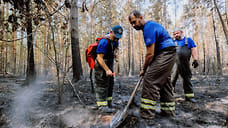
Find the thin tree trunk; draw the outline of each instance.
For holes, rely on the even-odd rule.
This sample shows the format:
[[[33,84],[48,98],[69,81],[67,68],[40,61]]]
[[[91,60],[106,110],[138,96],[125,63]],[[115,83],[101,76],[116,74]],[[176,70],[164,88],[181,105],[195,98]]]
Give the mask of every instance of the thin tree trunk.
[[[6,73],[7,75],[8,67],[8,63],[7,65],[8,61],[8,47],[6,47],[5,54],[5,63],[4,61],[5,69],[3,75],[4,77]],[[7,39],[8,38],[8,34],[6,34]]]
[[[61,83],[60,82],[60,68],[59,59],[57,53],[56,45],[55,36],[55,32],[54,28],[52,24],[52,20],[50,16],[51,15],[48,9],[48,8],[44,2],[41,3],[45,6],[45,12],[48,19],[49,24],[51,31],[51,33],[50,33],[52,37],[53,38],[50,38],[48,35],[48,39],[53,39],[52,40],[54,51],[54,57],[55,57],[54,61],[56,68],[57,81],[58,89],[58,104],[61,104],[62,102],[61,103],[62,99],[62,93],[63,87]]]
[[[19,53],[20,51],[19,55],[20,53],[19,58],[19,65],[18,70],[19,74],[23,73],[23,64],[24,66],[23,62],[23,58],[24,60],[23,55],[24,49],[23,44],[23,40],[21,40],[20,43],[20,49]],[[21,38],[22,38],[24,33],[23,32],[22,30],[21,32]]]
[[[71,28],[70,33],[71,31],[71,42],[72,58],[73,74],[73,82],[76,82],[81,79],[82,73],[82,68],[80,55],[79,38],[78,21],[78,9],[77,4],[78,0],[72,0],[70,15],[70,22]]]
[[[217,66],[218,70],[218,75],[222,75],[221,58],[220,60],[220,48],[219,43],[217,39],[216,29],[214,16],[213,11],[212,9],[212,15],[213,23],[214,35],[216,46],[217,60],[217,64],[218,68]]]
[[[129,70],[128,75],[131,76],[132,71],[131,64],[131,60],[132,56],[131,55],[132,51],[132,47],[131,44],[132,46],[131,39],[131,27],[129,24],[128,33],[128,68]]]
[[[4,53],[3,44],[4,43],[0,42],[1,43],[0,48],[0,74],[3,73],[4,69]]]
[[[197,7],[195,7],[194,11],[195,15],[194,19],[195,23],[195,39],[194,39],[197,47],[199,47],[199,26],[197,22],[198,20],[197,21],[198,16],[198,12]],[[199,48],[197,48],[197,53],[199,56]],[[198,5],[194,5],[196,6]],[[199,59],[199,58],[198,57],[198,59]]]
[[[39,36],[39,35],[34,34],[33,38],[34,42],[33,44],[37,47],[34,48],[35,60],[36,65],[37,63],[36,69],[41,69],[41,68],[40,65],[41,67],[40,61],[39,54],[40,56],[39,52],[39,48],[38,50],[39,46],[39,42],[38,44]],[[40,70],[35,70],[38,72],[36,72],[39,77],[40,71]]]
[[[4,75],[4,59],[5,61],[4,56],[4,45],[5,43],[1,41],[0,42],[0,54],[1,52],[0,57],[0,62],[1,60],[0,65],[0,73],[3,73]],[[0,10],[0,27],[3,28],[4,26],[4,21],[3,23],[4,17],[4,11],[5,7],[3,2],[0,6],[1,7]],[[4,39],[4,30],[2,29],[0,29],[0,39]]]
[[[167,0],[164,0],[163,3],[163,12],[164,22],[164,26],[166,30],[168,29],[167,20],[167,5],[166,4]]]
[[[225,0],[225,10],[226,22],[227,27],[228,25],[228,0]]]
[[[204,37],[204,41],[203,41],[203,71],[202,71],[204,75],[206,74],[206,48],[205,48],[206,47],[206,41]],[[204,36],[205,37],[205,36]]]
[[[177,27],[176,24],[177,12],[177,4],[176,0],[174,0],[174,5],[175,7],[174,16],[175,17],[174,24],[175,29]]]
[[[210,73],[212,70],[211,64],[212,60],[212,58],[214,51],[213,52],[214,47],[213,49],[214,40],[213,35],[214,37],[213,30],[214,32],[213,27],[213,17],[211,16],[207,18],[209,19],[208,20],[210,25],[207,35],[205,35],[207,39],[207,43],[208,42],[206,46],[207,52],[206,57],[207,55],[207,66],[206,70],[207,74],[211,74]],[[207,38],[210,37],[212,38]],[[209,43],[211,44],[208,44]]]
[[[221,22],[225,36],[226,40],[227,45],[228,43],[228,33],[227,26],[225,24],[223,18],[222,20],[222,16],[218,7],[217,4],[216,0],[214,0],[214,4],[216,9],[219,16],[219,18]]]
[[[134,49],[133,40],[133,32],[131,27],[130,29],[130,38],[131,36],[130,41],[131,45],[130,49],[131,47],[130,61],[130,70],[129,74],[130,76],[134,75],[134,54],[136,54],[132,51],[136,51],[132,49]]]
[[[96,0],[94,0],[93,3],[93,5],[92,3],[90,7],[91,9],[89,11],[90,21],[91,19],[90,24],[90,37],[88,37],[92,40],[90,40],[91,42],[90,43],[91,45],[94,41],[93,30],[94,19],[93,18],[93,12],[95,8],[96,4]]]
[[[112,20],[112,15],[111,6],[112,8],[111,4],[112,0],[107,0],[106,5],[107,3],[108,9],[107,7],[108,19],[107,17],[108,21],[107,19],[108,24],[108,28],[107,26],[108,30],[111,26]]]
[[[58,104],[59,104],[63,103],[61,102],[62,100],[62,93],[63,87],[61,83],[60,82],[60,72],[59,59],[58,58],[56,46],[55,37],[54,27],[52,25],[51,27],[52,35],[53,45],[55,57],[55,64],[57,73],[57,77],[58,91]],[[49,22],[50,26],[51,24],[51,19]]]
[[[140,61],[139,65],[140,67],[140,71],[141,71],[143,63],[144,63],[144,59],[143,50],[143,39],[142,34],[143,33],[139,32],[139,49],[140,53],[139,51],[140,56],[138,57],[140,57]]]
[[[64,38],[63,33],[64,35],[64,31],[65,30],[61,29],[61,27],[59,28],[60,40],[60,44],[59,53],[60,51],[59,57],[59,61],[64,63]],[[62,19],[60,19],[60,23],[63,23]],[[63,65],[59,65],[62,67],[63,69]]]
[[[4,71],[3,75],[7,74],[9,64],[8,66],[8,46],[6,46],[5,51],[5,59],[4,66],[5,64],[4,68],[5,66]],[[8,17],[9,8],[9,4],[7,2],[6,7],[6,17]],[[4,35],[5,39],[8,40],[8,33],[7,33],[5,34]]]
[[[16,57],[17,43],[16,45],[17,41],[13,41],[12,45],[13,43],[12,49],[13,47],[12,58],[12,70],[13,74],[16,74]],[[17,33],[15,30],[13,33],[13,39],[16,40],[17,38]]]
[[[48,47],[48,43],[50,35],[49,37],[50,33],[49,35],[49,27],[47,27],[46,23],[44,26],[44,37],[43,35],[44,44],[43,44],[45,56],[46,54],[48,57],[48,50],[49,52]],[[48,75],[48,68],[49,62],[48,64],[49,61],[47,57],[44,57],[43,61],[44,60],[43,66],[44,64],[44,72],[43,70],[44,75]]]

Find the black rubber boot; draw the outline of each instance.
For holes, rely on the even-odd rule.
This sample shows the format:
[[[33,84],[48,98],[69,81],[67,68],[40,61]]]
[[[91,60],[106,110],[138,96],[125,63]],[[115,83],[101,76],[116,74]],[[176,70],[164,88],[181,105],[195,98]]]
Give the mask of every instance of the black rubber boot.
[[[198,102],[193,98],[191,98],[185,97],[185,100],[190,102],[194,103]]]
[[[101,106],[100,108],[99,106],[99,111],[103,112],[104,113],[111,113],[115,112],[115,109],[111,108],[107,106]]]

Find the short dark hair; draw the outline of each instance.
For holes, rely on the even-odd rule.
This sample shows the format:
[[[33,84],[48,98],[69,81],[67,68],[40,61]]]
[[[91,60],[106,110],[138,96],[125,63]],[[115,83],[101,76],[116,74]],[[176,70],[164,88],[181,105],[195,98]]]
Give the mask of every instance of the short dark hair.
[[[128,20],[129,18],[129,22],[131,19],[131,15],[133,15],[137,18],[140,18],[138,17],[142,16],[140,12],[136,10],[132,11],[129,15]]]

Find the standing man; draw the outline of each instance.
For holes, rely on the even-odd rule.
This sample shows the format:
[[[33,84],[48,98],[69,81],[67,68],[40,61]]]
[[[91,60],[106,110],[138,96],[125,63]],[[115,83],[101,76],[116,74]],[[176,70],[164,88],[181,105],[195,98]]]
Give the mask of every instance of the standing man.
[[[143,17],[140,12],[135,10],[135,11],[131,12],[129,16],[129,21],[132,26],[137,30],[143,30],[144,41],[146,46],[146,52],[145,61],[142,69],[140,73],[140,76],[144,75],[143,88],[142,87],[141,105],[139,115],[143,118],[150,119],[154,118],[155,114],[156,102],[160,97],[161,112],[160,114],[164,116],[175,116],[175,104],[172,91],[173,87],[170,80],[171,76],[171,71],[176,59],[176,54],[175,45],[168,33],[163,26],[155,22],[151,21],[145,21]]]
[[[195,103],[196,101],[194,98],[194,96],[193,87],[191,83],[191,79],[192,75],[190,67],[190,58],[192,54],[193,61],[192,65],[195,69],[198,65],[197,56],[196,46],[194,42],[191,38],[184,37],[183,35],[183,31],[179,28],[178,28],[173,32],[173,36],[175,37],[174,43],[175,41],[177,48],[177,58],[176,63],[177,67],[175,72],[173,76],[172,77],[172,83],[174,87],[178,78],[179,73],[183,80],[183,86],[184,90],[185,100],[188,101]]]
[[[113,111],[115,110],[111,108],[112,106],[112,94],[114,82],[113,71],[113,65],[115,54],[114,56],[115,50],[119,49],[118,48],[118,44],[119,44],[118,40],[122,37],[123,29],[120,25],[115,25],[109,33],[102,38],[99,42],[96,52],[97,52],[97,56],[95,66],[95,79],[96,87],[95,91],[96,95],[97,105],[100,111],[107,113],[115,112]]]

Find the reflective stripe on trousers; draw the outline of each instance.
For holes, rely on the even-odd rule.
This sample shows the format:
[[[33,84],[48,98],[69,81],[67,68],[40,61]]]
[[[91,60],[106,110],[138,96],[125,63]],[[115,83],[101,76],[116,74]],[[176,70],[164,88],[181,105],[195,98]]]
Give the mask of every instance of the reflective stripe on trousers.
[[[107,97],[107,101],[97,101],[97,106],[107,106],[109,101],[112,101],[112,97]]]
[[[183,95],[186,95],[184,96],[190,98],[194,97],[194,93],[187,93]]]
[[[112,97],[107,97],[107,100],[110,101],[112,100]]]
[[[107,106],[108,104],[108,102],[106,101],[97,101],[97,105],[98,107],[101,106]]]
[[[157,109],[156,108],[156,101],[151,100],[149,99],[141,98],[141,108],[153,110]]]
[[[161,107],[161,110],[166,111],[174,111],[175,109],[175,102],[162,102],[160,103]]]

